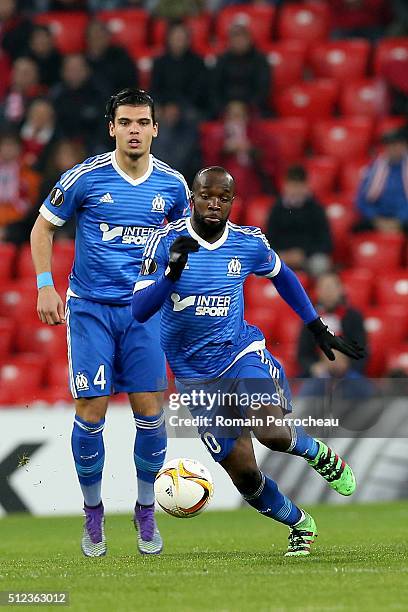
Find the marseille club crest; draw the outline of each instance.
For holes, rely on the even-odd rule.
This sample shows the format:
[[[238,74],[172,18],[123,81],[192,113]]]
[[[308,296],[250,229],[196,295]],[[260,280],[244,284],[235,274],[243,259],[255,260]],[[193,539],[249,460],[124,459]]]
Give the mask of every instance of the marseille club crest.
[[[239,257],[233,257],[228,264],[228,267],[227,276],[238,277],[240,276],[241,272],[241,263],[238,258]]]
[[[165,209],[165,201],[163,197],[159,194],[158,194],[153,198],[152,203],[152,212],[159,212],[163,213]]]

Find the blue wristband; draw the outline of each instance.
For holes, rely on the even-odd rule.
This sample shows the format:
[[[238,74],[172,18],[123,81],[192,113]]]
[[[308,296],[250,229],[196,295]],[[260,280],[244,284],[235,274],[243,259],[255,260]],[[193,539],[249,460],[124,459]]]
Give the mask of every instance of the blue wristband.
[[[37,288],[40,289],[45,286],[54,286],[54,284],[51,272],[44,272],[37,275]]]

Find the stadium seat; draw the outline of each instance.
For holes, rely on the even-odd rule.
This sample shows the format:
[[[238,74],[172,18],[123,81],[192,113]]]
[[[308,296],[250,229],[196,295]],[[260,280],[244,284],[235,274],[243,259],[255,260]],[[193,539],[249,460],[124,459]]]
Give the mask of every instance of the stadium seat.
[[[298,161],[303,155],[306,143],[308,128],[306,119],[301,118],[289,117],[278,119],[267,119],[261,121],[262,131],[265,135],[267,140],[273,141],[276,146],[278,156],[285,164],[289,164]]]
[[[334,191],[338,169],[338,162],[335,158],[327,156],[315,156],[315,157],[304,159],[304,165],[308,174],[308,182],[310,187],[318,198],[322,198]]]
[[[282,300],[282,305],[279,306],[279,312],[277,313],[277,317],[274,329],[272,334],[273,340],[280,344],[293,343],[297,343],[303,323],[299,316]]]
[[[231,27],[235,23],[241,23],[247,25],[251,33],[255,45],[259,48],[264,50],[268,50],[269,43],[272,37],[272,31],[275,12],[275,7],[271,5],[264,3],[252,5],[242,4],[227,7],[221,10],[216,17],[215,23],[216,41],[216,47],[220,49],[224,48],[228,37],[228,33]]]
[[[348,300],[351,305],[365,312],[369,307],[371,303],[373,295],[374,279],[374,274],[371,270],[356,268],[351,268],[342,271],[340,275],[345,291]]]
[[[13,345],[14,335],[14,330],[15,326],[13,321],[9,318],[2,317],[0,320],[0,363],[7,359],[11,350]]]
[[[139,82],[141,88],[148,91],[150,89],[151,79],[151,73],[153,65],[154,57],[158,56],[156,50],[150,50],[146,49],[141,56],[139,51],[134,58],[136,62],[139,74]]]
[[[55,283],[65,286],[68,281],[68,277],[71,271],[73,263],[75,248],[75,244],[73,240],[58,240],[54,242],[52,262],[52,272]]]
[[[283,117],[303,117],[307,119],[319,119],[323,117],[328,117],[333,114],[338,91],[338,85],[334,80],[326,79],[322,79],[306,83],[299,83],[289,87],[282,92],[278,92],[275,98],[275,108],[278,114]]]
[[[111,10],[101,11],[97,13],[97,18],[106,23],[112,35],[112,42],[125,47],[132,56],[138,53],[142,53],[147,48],[147,35],[148,13],[141,9],[125,9],[121,10]]]
[[[72,263],[74,257],[75,249],[75,241],[70,239],[57,239],[54,243],[53,249],[53,253],[59,257],[67,258],[70,259],[70,263]]]
[[[279,362],[283,366],[286,376],[290,378],[297,376],[299,373],[299,367],[296,359],[297,353],[297,343],[284,343],[270,342],[267,347],[272,354]]]
[[[332,206],[341,205],[341,207],[347,210],[354,212],[354,203],[353,196],[347,192],[333,192],[331,193],[327,193],[320,198],[320,202],[326,209]]]
[[[276,310],[263,306],[257,306],[250,308],[246,308],[245,313],[245,318],[247,322],[258,327],[264,335],[267,342],[273,338],[277,323],[276,318]]]
[[[67,386],[69,378],[68,363],[66,355],[65,358],[61,358],[53,360],[52,367],[47,367],[45,375],[45,382],[48,387],[58,387],[62,385]]]
[[[49,367],[46,368],[46,373],[45,380],[46,386],[43,387],[39,393],[39,397],[48,403],[52,404],[64,401],[72,404],[73,400],[69,388],[69,370],[66,356],[64,360],[60,358],[52,361]]]
[[[396,347],[389,352],[387,356],[386,363],[386,374],[390,372],[397,372],[405,374],[405,376],[408,376],[408,343],[402,343],[397,347]]]
[[[369,333],[376,332],[380,329],[384,330],[386,337],[387,349],[396,346],[407,339],[408,331],[408,310],[401,305],[391,305],[369,307],[364,310],[365,325],[366,329]]]
[[[268,308],[272,309],[279,308],[280,301],[282,301],[277,291],[269,279],[262,278],[252,275],[248,277],[245,283],[245,301],[248,307]]]
[[[262,231],[266,231],[267,220],[273,204],[273,198],[269,196],[259,196],[250,200],[245,207],[244,216],[244,221],[245,225],[260,227]]]
[[[244,218],[246,211],[246,205],[240,197],[236,195],[233,205],[229,219],[230,221],[239,225],[243,225],[245,222]]]
[[[359,268],[365,268],[380,273],[384,271],[390,271],[398,269],[401,265],[402,255],[403,238],[402,234],[393,233],[368,232],[352,236],[350,240],[351,257],[353,265]]]
[[[30,245],[26,243],[27,244],[22,245],[19,251],[17,259],[16,272],[18,279],[35,279],[35,271],[34,266],[32,261]]]
[[[38,24],[49,26],[57,48],[62,54],[77,53],[82,52],[85,47],[85,34],[88,21],[88,17],[85,13],[79,12],[58,12],[60,11],[40,14],[36,15],[34,21]]]
[[[215,151],[219,151],[222,146],[224,135],[224,129],[221,121],[204,121],[199,124],[200,142],[201,150],[203,158],[203,162],[205,166],[215,165],[217,159],[213,156]]]
[[[369,377],[378,377],[383,375],[385,367],[385,354],[384,347],[386,344],[387,332],[383,320],[380,318],[368,315],[364,320],[364,325],[367,337],[368,351],[369,355],[365,371]]]
[[[285,320],[284,324],[288,329],[288,335],[285,339],[279,330],[274,329],[273,338],[278,339],[283,342],[293,337],[293,321],[290,320],[292,314],[297,317],[279,294],[270,279],[258,277],[250,275],[245,283],[245,300],[246,308],[252,313],[256,311],[260,312],[267,309],[270,313],[271,321],[273,321],[275,326],[280,326],[281,321]],[[303,286],[307,289],[308,283],[308,277],[302,273],[296,273]]]
[[[382,38],[375,49],[374,58],[374,69],[376,75],[383,76],[390,62],[401,61],[407,61],[408,57],[408,37],[397,37],[393,38]]]
[[[350,230],[355,220],[355,212],[344,197],[334,197],[334,201],[324,200],[326,213],[329,221],[334,245],[333,258],[336,263],[346,264],[349,260],[349,246]]]
[[[289,3],[282,6],[279,17],[278,24],[278,36],[282,39],[290,39],[303,40],[309,42],[326,39],[329,31],[329,11],[328,6],[322,3]]]
[[[373,129],[373,123],[371,118],[359,117],[349,117],[351,118],[327,119],[315,122],[312,129],[312,145],[315,153],[332,156],[340,160],[360,159],[366,156],[368,148],[371,142],[371,138]]]
[[[348,81],[364,77],[367,70],[368,59],[370,51],[370,44],[367,40],[361,39],[353,40],[325,41],[318,42],[311,48],[309,57],[310,65],[316,78],[333,78],[340,82]]]
[[[401,345],[407,339],[408,325],[408,311],[405,307],[396,305],[380,306],[365,310],[364,324],[367,335],[369,350],[369,358],[366,370],[367,374],[374,377],[386,375],[388,370],[393,369],[401,369],[401,363],[398,364],[399,359],[402,352],[406,352],[406,345],[401,352]]]
[[[70,240],[56,240],[53,248],[52,267],[52,271],[55,283],[66,286],[69,273],[71,271],[74,254],[74,241]],[[18,255],[17,266],[17,276],[21,279],[35,279],[35,273],[32,261],[30,245],[26,244],[22,246]]]
[[[383,81],[379,79],[370,79],[366,78],[346,83],[342,87],[339,101],[341,113],[345,116],[353,116],[382,117],[388,114],[389,108],[389,98],[387,88]]]
[[[0,74],[3,76],[0,80],[0,99],[2,100],[7,92],[10,85],[11,75],[11,62],[9,57],[0,49]]]
[[[35,323],[31,322],[25,323],[22,321],[19,326],[16,335],[16,347],[19,352],[37,353],[56,360],[66,358],[67,349],[66,346],[66,325],[50,326],[39,321]]]
[[[10,357],[0,365],[0,389],[10,394],[17,394],[19,400],[21,397],[21,392],[23,392],[23,397],[29,402],[41,385],[43,378],[45,366],[45,361],[40,359],[38,355],[25,354]]]
[[[0,281],[7,280],[11,278],[14,266],[13,266],[17,250],[16,246],[11,243],[3,242],[5,243],[0,243]]]
[[[358,188],[362,179],[364,172],[371,160],[364,158],[345,162],[341,164],[339,176],[340,189],[344,192],[346,192],[355,197]]]
[[[26,321],[38,321],[36,309],[37,299],[37,290],[34,278],[30,279],[16,280],[0,283],[0,317],[6,317],[18,322],[23,320]]]
[[[202,13],[186,17],[185,23],[190,32],[191,40],[191,44],[194,51],[202,55],[209,53],[211,48],[209,43],[212,21],[212,17],[210,13]]]
[[[30,403],[33,407],[39,404],[46,404],[53,407],[59,404],[63,407],[73,404],[73,400],[68,384],[53,387],[41,387],[37,389]]]
[[[160,18],[156,18],[152,20],[150,27],[150,43],[152,43],[148,46],[152,49],[155,54],[161,54],[165,50],[166,44],[166,40],[168,28],[168,24],[167,20]]]
[[[302,41],[290,40],[282,40],[280,41],[273,41],[269,46],[267,56],[268,61],[271,66],[272,76],[271,74],[272,92],[281,90],[302,81],[303,71],[305,65],[307,45]]]
[[[378,304],[381,305],[401,305],[408,309],[408,271],[404,269],[399,271],[387,271],[387,274],[378,275],[376,282],[375,292]]]

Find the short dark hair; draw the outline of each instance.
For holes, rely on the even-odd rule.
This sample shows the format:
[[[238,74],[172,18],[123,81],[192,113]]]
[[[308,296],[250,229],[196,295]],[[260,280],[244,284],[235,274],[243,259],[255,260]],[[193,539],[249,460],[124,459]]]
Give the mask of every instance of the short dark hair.
[[[293,165],[288,168],[286,172],[285,178],[287,181],[302,182],[306,182],[308,178],[306,169],[302,165],[298,164],[297,165]]]
[[[50,36],[52,36],[52,33],[50,27],[44,24],[35,24],[32,29],[31,31],[31,35],[32,34],[36,32],[43,32],[49,35]]]
[[[150,107],[153,124],[156,124],[154,102],[151,96],[144,90],[133,88],[126,88],[111,96],[107,103],[105,116],[108,121],[114,122],[116,110],[120,105],[139,106],[146,106]]]
[[[211,166],[209,167],[205,167],[199,170],[194,177],[192,186],[193,192],[197,187],[201,178],[204,174],[211,172],[212,173],[220,174],[224,174],[232,184],[235,189],[235,182],[234,178],[230,173],[230,172],[223,167],[219,166]]]
[[[408,139],[408,130],[406,126],[400,128],[388,131],[382,135],[381,142],[384,144],[392,144],[398,142],[403,142],[407,143]]]
[[[15,128],[8,126],[7,126],[0,130],[0,143],[2,143],[7,140],[13,140],[21,146],[22,144],[22,139],[19,133]]]

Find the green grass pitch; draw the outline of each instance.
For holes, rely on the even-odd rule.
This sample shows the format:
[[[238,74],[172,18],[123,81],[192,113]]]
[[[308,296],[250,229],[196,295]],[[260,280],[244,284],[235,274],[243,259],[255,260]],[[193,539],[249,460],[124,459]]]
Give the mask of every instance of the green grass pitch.
[[[286,547],[287,529],[249,509],[226,512],[207,512],[196,518],[185,520],[159,515],[159,522],[165,543],[165,552],[159,557],[142,557],[138,555],[130,516],[107,515],[108,557],[99,559],[84,559],[80,552],[79,543],[82,526],[82,518],[40,518],[13,516],[0,519],[0,590],[35,591],[70,591],[70,606],[61,609],[86,612],[159,611],[277,611],[296,610],[304,612],[408,610],[408,501],[399,503],[337,506],[318,506],[309,509],[318,523],[319,535],[310,557],[285,559],[283,553]],[[55,610],[58,606],[41,606],[41,610]]]

